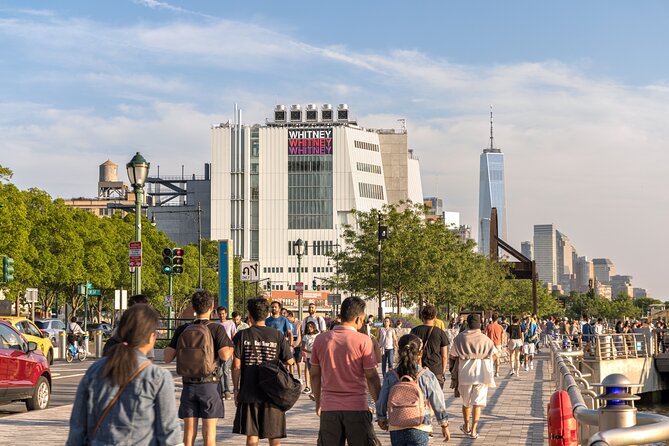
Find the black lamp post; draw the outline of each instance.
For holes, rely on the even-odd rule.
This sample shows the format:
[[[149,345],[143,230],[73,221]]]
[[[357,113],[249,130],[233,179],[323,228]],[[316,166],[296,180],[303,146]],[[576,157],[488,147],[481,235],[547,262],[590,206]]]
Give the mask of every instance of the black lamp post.
[[[298,282],[302,282],[301,279],[301,261],[304,254],[305,248],[305,243],[302,239],[298,239],[298,240],[294,242],[294,247],[298,260]],[[302,321],[302,291],[300,291],[298,295],[298,320]]]
[[[137,152],[136,154],[126,166],[130,183],[132,185],[135,195],[135,241],[141,242],[141,214],[144,186],[151,165]],[[141,294],[141,266],[137,266],[134,274],[135,294]]]

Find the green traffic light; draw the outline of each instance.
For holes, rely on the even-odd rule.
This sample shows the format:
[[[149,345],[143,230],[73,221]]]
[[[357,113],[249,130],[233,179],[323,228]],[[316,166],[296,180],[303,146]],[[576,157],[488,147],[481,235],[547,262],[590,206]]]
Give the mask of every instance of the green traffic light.
[[[14,259],[7,256],[3,256],[3,267],[2,282],[7,283],[14,281]]]
[[[171,274],[172,272],[172,267],[168,265],[164,265],[161,272],[164,274]]]

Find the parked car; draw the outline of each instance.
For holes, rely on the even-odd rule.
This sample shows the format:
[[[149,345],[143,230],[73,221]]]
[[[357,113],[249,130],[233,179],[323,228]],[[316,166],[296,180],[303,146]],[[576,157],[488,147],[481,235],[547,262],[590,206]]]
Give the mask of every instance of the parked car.
[[[49,405],[52,380],[48,361],[39,349],[36,342],[27,340],[10,322],[0,319],[0,404],[7,404],[18,401],[24,401],[28,410],[39,410],[44,409]]]
[[[54,348],[48,334],[42,333],[38,327],[31,321],[25,317],[9,316],[1,316],[0,319],[4,320],[8,322],[21,333],[23,334],[28,341],[34,341],[47,359],[49,364],[53,364],[54,352]]]
[[[99,331],[102,332],[103,339],[108,339],[112,334],[112,328],[110,324],[104,323],[88,323],[87,328],[90,335],[90,339],[92,340],[94,336],[95,332]]]
[[[59,333],[66,333],[66,325],[62,320],[58,319],[41,319],[39,320],[35,320],[35,324],[42,332],[46,332],[49,334],[49,338],[54,346],[58,346]]]

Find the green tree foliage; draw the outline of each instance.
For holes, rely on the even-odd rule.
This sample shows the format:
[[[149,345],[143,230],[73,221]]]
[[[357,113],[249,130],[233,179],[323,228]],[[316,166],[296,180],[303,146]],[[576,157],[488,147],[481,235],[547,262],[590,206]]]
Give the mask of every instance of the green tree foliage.
[[[452,309],[465,308],[514,312],[530,312],[532,308],[531,281],[506,280],[509,266],[503,262],[494,262],[474,252],[475,245],[472,241],[462,242],[458,235],[442,224],[431,223],[424,218],[424,207],[410,203],[403,203],[398,206],[386,204],[381,211],[373,210],[368,212],[354,211],[355,224],[346,226],[343,232],[344,248],[330,256],[339,264],[340,288],[368,298],[376,298],[378,294],[377,268],[378,262],[378,247],[377,230],[380,214],[382,224],[388,226],[388,239],[381,242],[382,264],[382,293],[384,301],[392,302],[392,306],[432,303],[442,307],[448,306]],[[539,291],[539,306],[542,314],[559,313],[560,308],[556,300],[546,291]]]
[[[566,306],[566,316],[576,319],[579,319],[586,315],[591,318],[603,318],[611,320],[624,320],[630,318],[634,318],[640,316],[640,309],[634,303],[633,299],[624,295],[620,295],[611,300],[609,300],[601,296],[572,293],[570,296],[565,298]]]

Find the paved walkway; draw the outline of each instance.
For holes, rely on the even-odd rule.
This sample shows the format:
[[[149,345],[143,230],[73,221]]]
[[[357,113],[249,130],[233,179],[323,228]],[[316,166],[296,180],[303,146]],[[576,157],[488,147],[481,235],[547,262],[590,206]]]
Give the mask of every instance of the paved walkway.
[[[476,441],[468,438],[457,428],[462,422],[460,400],[453,397],[451,389],[446,390],[446,401],[450,416],[451,437],[450,445],[547,445],[545,413],[551,390],[550,376],[548,369],[548,356],[544,354],[537,359],[535,371],[522,372],[520,377],[509,378],[505,375],[497,381],[498,387],[489,391],[488,405],[484,410],[479,428],[480,436]],[[24,413],[0,418],[0,444],[27,445],[62,444],[66,441],[68,421],[71,410],[70,405],[53,408],[38,412]],[[304,395],[287,415],[288,438],[281,441],[283,445],[300,446],[316,444],[318,420],[313,410],[313,403]],[[226,418],[219,423],[217,438],[218,444],[235,445],[245,445],[245,438],[231,433],[231,426],[235,408],[231,401],[226,401]],[[377,429],[379,438],[384,446],[390,445],[389,434]],[[432,441],[432,445],[444,444],[439,432]],[[508,373],[508,366],[502,365],[501,372]],[[180,390],[180,383],[177,387],[177,397]]]

